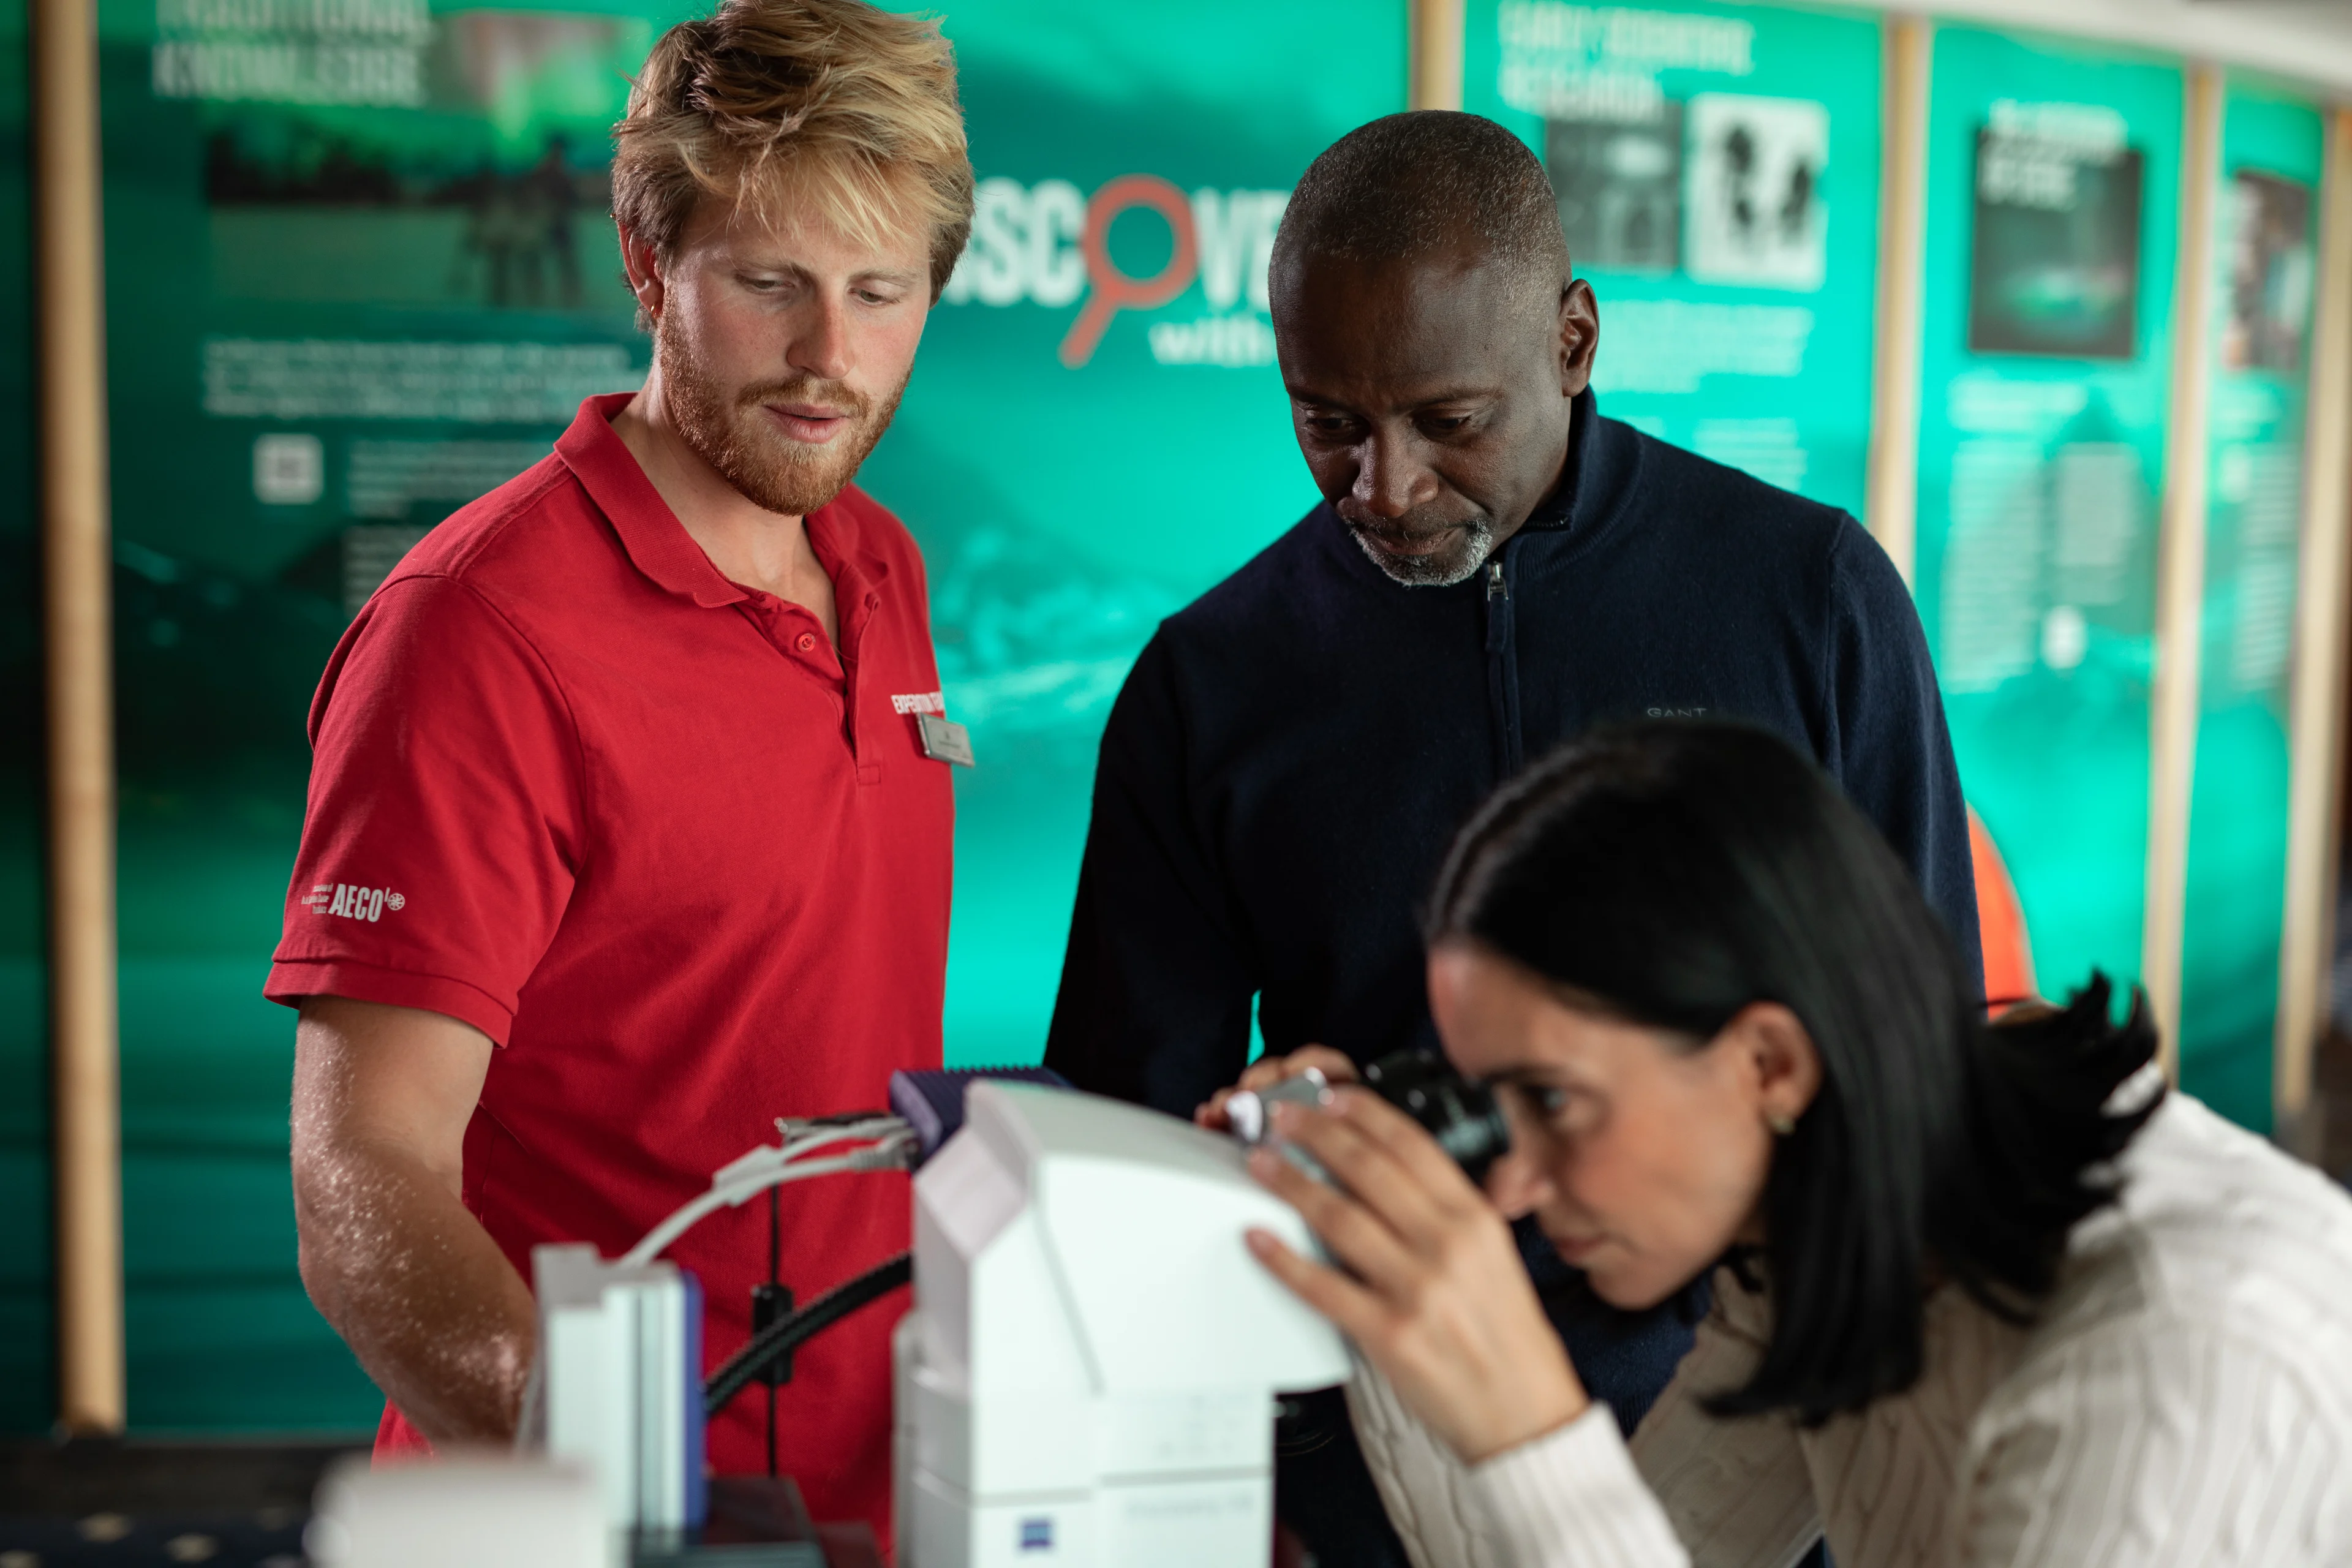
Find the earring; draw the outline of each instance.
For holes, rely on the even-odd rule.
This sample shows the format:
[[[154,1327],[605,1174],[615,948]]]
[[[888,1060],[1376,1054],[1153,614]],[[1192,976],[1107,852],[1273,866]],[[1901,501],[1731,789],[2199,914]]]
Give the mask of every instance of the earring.
[[[1785,1137],[1794,1132],[1796,1123],[1794,1119],[1782,1114],[1769,1113],[1765,1118],[1769,1129],[1775,1136]]]

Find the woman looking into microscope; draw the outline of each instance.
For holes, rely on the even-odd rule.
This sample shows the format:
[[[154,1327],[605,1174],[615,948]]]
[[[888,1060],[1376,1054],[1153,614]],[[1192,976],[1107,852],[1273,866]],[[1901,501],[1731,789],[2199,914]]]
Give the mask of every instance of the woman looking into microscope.
[[[1839,1568],[2342,1566],[2352,1547],[2352,1197],[2184,1095],[2164,1090],[2143,1008],[2116,1026],[2104,980],[2029,1021],[1986,1027],[1939,927],[1894,855],[1813,766],[1763,732],[1707,722],[1626,729],[1570,747],[1503,788],[1457,837],[1427,918],[1429,1000],[1451,1064],[1497,1093],[1513,1138],[1480,1191],[1408,1117],[1364,1091],[1276,1110],[1276,1129],[1334,1174],[1327,1186],[1263,1149],[1253,1168],[1306,1216],[1340,1268],[1324,1267],[1255,1232],[1249,1245],[1279,1279],[1351,1336],[1367,1368],[1349,1392],[1352,1417],[1392,1519],[1420,1567],[1656,1568],[1690,1563],[1782,1568],[1824,1532]],[[1673,1383],[1628,1443],[1586,1394],[1530,1287],[1507,1222],[1527,1214],[1610,1303],[1645,1308],[1713,1271],[1715,1304]],[[1313,1048],[1253,1068],[1252,1088],[1314,1066],[1342,1079],[1346,1058]]]

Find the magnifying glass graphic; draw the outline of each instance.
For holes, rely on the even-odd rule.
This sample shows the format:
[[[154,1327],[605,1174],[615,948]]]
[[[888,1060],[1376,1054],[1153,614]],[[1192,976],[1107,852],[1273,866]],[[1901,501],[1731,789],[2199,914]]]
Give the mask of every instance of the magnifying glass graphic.
[[[1087,300],[1061,344],[1058,356],[1066,366],[1075,369],[1089,361],[1114,316],[1121,310],[1151,310],[1170,302],[1192,282],[1197,268],[1197,238],[1190,202],[1183,193],[1165,179],[1149,174],[1129,174],[1112,179],[1097,190],[1088,203],[1081,247],[1090,287]],[[1139,279],[1119,270],[1108,254],[1108,242],[1111,225],[1118,216],[1137,206],[1155,210],[1170,226],[1173,242],[1170,258],[1158,275]]]

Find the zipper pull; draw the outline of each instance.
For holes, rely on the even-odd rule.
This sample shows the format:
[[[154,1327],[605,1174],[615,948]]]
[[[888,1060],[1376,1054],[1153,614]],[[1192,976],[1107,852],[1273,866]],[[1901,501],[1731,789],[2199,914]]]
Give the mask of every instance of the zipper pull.
[[[1509,594],[1502,563],[1497,559],[1487,563],[1487,584],[1486,598],[1490,603],[1498,598],[1507,600]]]

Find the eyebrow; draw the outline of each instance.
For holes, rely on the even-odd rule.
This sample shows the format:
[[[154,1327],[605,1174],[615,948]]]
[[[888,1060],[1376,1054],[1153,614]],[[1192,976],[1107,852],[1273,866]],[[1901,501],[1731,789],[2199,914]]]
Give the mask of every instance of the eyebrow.
[[[1549,1068],[1539,1063],[1507,1068],[1480,1077],[1474,1080],[1490,1088],[1497,1086],[1528,1087],[1540,1078],[1542,1088],[1576,1089],[1576,1084],[1541,1077]]]
[[[1452,388],[1416,399],[1402,406],[1410,409],[1420,409],[1448,403],[1469,402],[1496,399],[1503,395],[1500,387],[1465,387]],[[1360,413],[1355,405],[1307,392],[1286,384],[1286,391],[1292,402],[1321,407],[1339,408]]]
[[[815,274],[803,263],[789,260],[765,260],[751,257],[738,257],[734,264],[739,269],[773,272],[788,275],[798,280],[817,282]],[[866,281],[884,281],[912,288],[923,280],[925,275],[919,270],[885,268],[871,268],[850,273],[847,281],[852,285]]]

